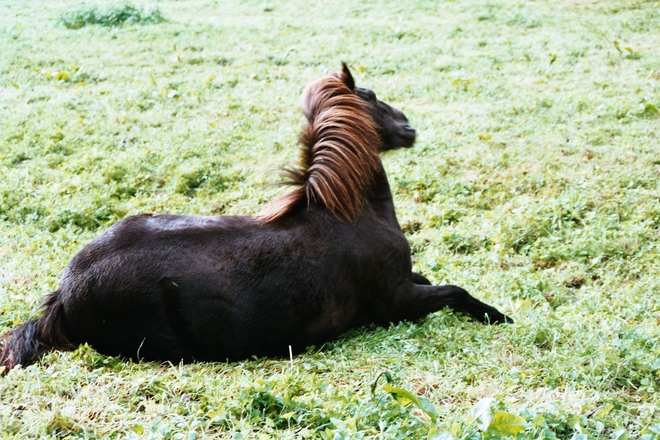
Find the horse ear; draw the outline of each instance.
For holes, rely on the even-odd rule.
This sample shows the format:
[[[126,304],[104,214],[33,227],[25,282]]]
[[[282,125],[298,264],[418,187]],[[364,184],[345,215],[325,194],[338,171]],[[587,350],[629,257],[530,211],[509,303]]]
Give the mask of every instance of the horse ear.
[[[351,90],[355,90],[355,82],[349,69],[346,63],[342,62],[342,70],[341,79],[344,84]]]

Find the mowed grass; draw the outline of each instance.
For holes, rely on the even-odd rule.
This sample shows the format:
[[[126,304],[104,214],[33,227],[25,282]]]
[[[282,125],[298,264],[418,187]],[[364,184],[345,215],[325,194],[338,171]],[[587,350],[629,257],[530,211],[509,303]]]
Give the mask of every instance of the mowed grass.
[[[434,282],[458,284],[512,317],[516,325],[483,326],[445,310],[419,321],[361,328],[293,359],[256,359],[243,362],[182,365],[131,363],[101,356],[86,346],[73,353],[50,353],[38,364],[0,378],[0,437],[5,438],[403,438],[660,438],[660,235],[660,125],[660,7],[655,1],[316,1],[160,1],[153,3],[6,1],[0,7],[0,333],[34,316],[44,295],[55,289],[66,263],[83,245],[123,217],[137,213],[252,214],[284,190],[268,185],[279,179],[272,171],[297,161],[296,139],[302,122],[298,96],[307,83],[348,63],[361,86],[373,88],[380,98],[404,110],[420,135],[413,149],[388,153],[384,158],[402,228],[410,240],[415,268]]]

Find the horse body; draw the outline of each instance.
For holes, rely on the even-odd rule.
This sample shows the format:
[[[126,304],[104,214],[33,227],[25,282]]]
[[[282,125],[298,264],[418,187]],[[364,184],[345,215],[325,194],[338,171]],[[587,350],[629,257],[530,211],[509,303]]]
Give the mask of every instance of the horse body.
[[[106,232],[83,248],[69,263],[56,296],[63,305],[66,333],[74,345],[87,342],[104,354],[146,359],[191,360],[234,360],[256,355],[264,356],[287,355],[289,344],[296,351],[333,339],[350,328],[371,322],[389,323],[394,296],[404,287],[412,287],[409,248],[391,209],[390,217],[383,220],[382,207],[376,211],[367,207],[354,223],[339,222],[324,209],[314,206],[273,222],[263,223],[251,217],[232,216],[204,217],[165,215],[143,215],[130,217],[117,223]]]
[[[120,355],[134,359],[182,361],[231,361],[257,356],[287,356],[290,345],[295,352],[331,340],[353,327],[373,322],[380,324],[422,317],[447,305],[482,322],[506,322],[509,318],[455,286],[432,286],[423,276],[411,272],[410,248],[396,219],[391,192],[378,152],[412,145],[415,135],[403,113],[377,100],[371,90],[356,88],[347,67],[343,72],[315,82],[305,92],[305,109],[310,125],[302,137],[303,150],[302,169],[288,172],[297,188],[253,217],[235,216],[203,217],[172,215],[138,215],[121,220],[83,248],[68,264],[58,290],[46,297],[43,315],[8,332],[0,357],[0,365],[8,368],[33,362],[41,353],[54,349],[72,349],[86,342],[105,355]]]

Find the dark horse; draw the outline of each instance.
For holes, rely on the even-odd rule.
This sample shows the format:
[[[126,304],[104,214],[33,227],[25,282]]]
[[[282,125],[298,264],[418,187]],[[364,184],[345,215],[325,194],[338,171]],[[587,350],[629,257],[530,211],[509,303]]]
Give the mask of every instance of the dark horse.
[[[32,363],[43,353],[54,349],[69,350],[87,342],[102,354],[147,360],[192,361],[231,361],[256,356],[288,356],[290,345],[294,352],[332,340],[351,328],[374,322],[380,324],[416,319],[447,306],[484,323],[500,323],[512,320],[455,285],[433,286],[422,276],[411,271],[410,249],[397,221],[390,188],[378,153],[414,144],[415,132],[402,112],[378,100],[372,90],[357,87],[345,64],[342,72],[320,78],[305,89],[302,100],[308,124],[301,137],[302,155],[300,168],[286,172],[296,188],[253,217],[239,216],[200,217],[177,215],[141,215],[128,217],[85,246],[68,264],[59,287],[45,299],[41,316],[6,333],[0,363],[8,369]]]

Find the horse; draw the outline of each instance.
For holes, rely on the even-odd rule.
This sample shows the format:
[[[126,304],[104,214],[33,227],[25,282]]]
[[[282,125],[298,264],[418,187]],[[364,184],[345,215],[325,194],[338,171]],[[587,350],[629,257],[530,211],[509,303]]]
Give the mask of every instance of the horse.
[[[6,372],[19,365],[27,366],[50,350],[72,350],[86,342],[103,355],[150,361],[190,362],[211,361],[231,362],[252,357],[284,357],[337,338],[349,329],[373,323],[383,326],[404,320],[416,320],[447,306],[485,324],[512,322],[510,318],[455,285],[433,286],[424,276],[413,272],[409,245],[397,221],[391,191],[379,154],[388,150],[411,147],[417,136],[403,112],[377,99],[373,90],[358,87],[345,63],[342,70],[312,82],[303,91],[303,110],[307,121],[299,140],[301,155],[299,167],[284,170],[294,189],[267,205],[254,216],[133,215],[114,224],[75,255],[65,269],[58,289],[46,296],[40,316],[5,333],[0,358]]]

